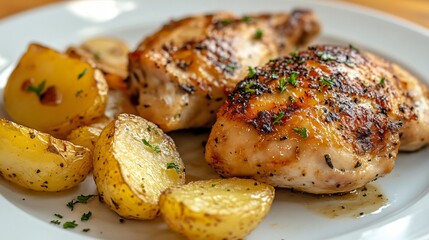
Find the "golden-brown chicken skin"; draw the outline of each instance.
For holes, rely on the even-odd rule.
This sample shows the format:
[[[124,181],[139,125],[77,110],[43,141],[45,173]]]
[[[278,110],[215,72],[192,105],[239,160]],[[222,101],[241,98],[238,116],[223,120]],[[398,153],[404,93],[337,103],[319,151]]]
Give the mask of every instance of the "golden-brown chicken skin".
[[[320,32],[320,26],[317,18],[313,12],[305,10],[295,10],[288,14],[269,14],[253,16],[239,17],[227,12],[221,12],[208,15],[193,16],[176,21],[172,21],[157,32],[144,40],[135,51],[129,55],[130,87],[130,94],[141,116],[157,124],[165,131],[189,128],[208,127],[214,123],[216,112],[226,99],[226,95],[232,91],[237,83],[245,77],[249,66],[260,65],[275,57],[285,55],[299,47],[304,46]]]
[[[408,72],[393,63],[391,66],[397,77],[402,80],[402,89],[411,101],[411,108],[414,115],[409,121],[405,121],[400,134],[401,143],[400,146],[399,151],[403,151],[410,152],[418,150],[428,145],[429,143],[429,92],[428,87],[418,80]]]
[[[407,82],[418,81],[408,73],[400,75],[397,71],[406,71],[380,58],[352,47],[326,46],[322,45],[312,47],[288,57],[274,59],[264,66],[255,68],[244,81],[239,83],[224,105],[220,108],[206,147],[206,161],[221,175],[227,177],[236,176],[253,178],[275,186],[291,188],[310,193],[325,194],[351,191],[390,172],[393,168],[398,151],[402,126],[418,119],[413,107],[414,99],[407,92]],[[402,79],[405,75],[414,79]]]

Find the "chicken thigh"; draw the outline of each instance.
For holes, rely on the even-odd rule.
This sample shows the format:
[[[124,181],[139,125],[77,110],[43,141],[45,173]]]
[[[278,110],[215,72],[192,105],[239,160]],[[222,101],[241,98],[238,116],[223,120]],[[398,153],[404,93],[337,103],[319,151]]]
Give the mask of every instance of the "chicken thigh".
[[[305,45],[319,33],[320,28],[318,20],[313,12],[305,10],[295,10],[289,14],[278,14],[250,16],[239,18],[229,13],[221,12],[210,15],[194,16],[171,22],[154,34],[145,39],[136,50],[129,55],[130,89],[130,95],[141,116],[157,124],[165,131],[189,128],[208,127],[214,123],[216,112],[226,99],[226,95],[232,91],[235,86],[247,73],[249,66],[260,65],[272,58],[287,54],[297,48]]]
[[[316,194],[347,192],[360,187],[388,173],[393,169],[400,144],[400,135],[410,136],[409,130],[403,127],[421,124],[427,127],[420,132],[413,131],[421,145],[420,139],[428,139],[427,122],[421,121],[423,117],[415,105],[416,99],[427,104],[427,97],[409,94],[411,88],[421,88],[417,93],[427,93],[424,86],[408,73],[397,66],[371,54],[358,50],[352,46],[346,47],[318,45],[288,57],[274,59],[264,66],[256,68],[250,71],[244,81],[240,82],[219,111],[206,146],[206,160],[219,174],[225,177],[239,176],[253,178],[278,187],[285,187]],[[413,140],[409,140],[409,145],[414,145]]]

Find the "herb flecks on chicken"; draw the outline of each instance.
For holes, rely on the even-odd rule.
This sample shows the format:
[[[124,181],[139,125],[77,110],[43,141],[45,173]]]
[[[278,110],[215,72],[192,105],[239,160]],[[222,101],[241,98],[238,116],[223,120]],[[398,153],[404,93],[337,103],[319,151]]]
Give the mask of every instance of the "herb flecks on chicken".
[[[306,10],[295,10],[288,14],[270,14],[240,17],[224,12],[215,13],[211,15],[204,15],[194,16],[170,22],[157,32],[144,40],[134,52],[130,54],[130,95],[141,116],[157,124],[165,131],[169,131],[188,128],[209,127],[214,123],[217,110],[223,103],[238,82],[248,75],[249,68],[263,64],[270,59],[289,54],[297,48],[304,46],[318,34],[320,29],[318,20],[313,12]]]
[[[414,133],[413,139],[423,139],[420,147],[428,142],[429,128],[427,102],[427,89],[412,76],[397,66],[371,54],[349,47],[325,46],[315,46],[289,57],[279,58],[255,69],[256,74],[249,76],[239,83],[220,110],[206,147],[206,161],[221,175],[227,177],[233,176],[250,177],[280,187],[293,188],[302,191],[319,194],[351,191],[390,172],[393,168],[400,143],[405,146],[415,144],[404,137]],[[408,132],[419,127],[418,131]]]

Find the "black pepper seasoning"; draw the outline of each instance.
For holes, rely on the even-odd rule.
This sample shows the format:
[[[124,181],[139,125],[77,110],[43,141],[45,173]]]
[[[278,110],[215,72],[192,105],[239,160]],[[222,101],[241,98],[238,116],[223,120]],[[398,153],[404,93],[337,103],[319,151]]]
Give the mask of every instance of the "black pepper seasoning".
[[[334,168],[333,164],[332,163],[331,158],[329,154],[325,154],[324,156],[326,164],[332,169]]]

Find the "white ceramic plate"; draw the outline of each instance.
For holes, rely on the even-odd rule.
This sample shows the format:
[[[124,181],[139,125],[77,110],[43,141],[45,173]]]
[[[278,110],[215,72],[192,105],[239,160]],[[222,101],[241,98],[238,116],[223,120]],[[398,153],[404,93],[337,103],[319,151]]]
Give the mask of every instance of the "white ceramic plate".
[[[125,40],[133,47],[145,36],[154,31],[169,19],[195,13],[208,12],[218,10],[230,10],[240,14],[253,12],[280,11],[288,11],[295,6],[308,7],[317,12],[323,25],[323,33],[317,42],[334,43],[352,43],[362,48],[373,51],[404,66],[425,81],[429,83],[429,68],[426,63],[429,52],[429,32],[422,28],[374,11],[333,3],[316,1],[240,0],[230,1],[226,0],[210,1],[191,0],[173,1],[166,0],[148,1],[104,1],[65,2],[18,15],[0,22],[0,92],[12,68],[26,48],[29,42],[36,41],[58,49],[63,49],[70,44],[77,43],[90,36],[105,35],[117,37]],[[328,218],[317,214],[307,208],[305,200],[299,201],[286,190],[277,191],[276,199],[268,216],[247,239],[326,239],[330,238],[347,239],[429,239],[429,199],[429,148],[412,154],[400,154],[396,167],[390,175],[377,181],[377,185],[388,199],[388,203],[376,212],[357,218]],[[92,194],[96,192],[92,178],[88,178],[79,188],[60,193],[38,193],[27,191],[12,185],[0,178],[0,235],[2,239],[27,239],[31,238],[56,239],[83,239],[87,238],[126,239],[182,239],[179,235],[172,233],[160,219],[148,222],[131,221],[119,222],[120,218],[95,199],[88,204],[78,204],[72,213],[65,204],[80,194]],[[216,176],[205,164],[202,152],[202,142],[207,138],[207,133],[180,133],[173,136],[187,165],[189,178],[208,178]],[[75,230],[66,230],[49,222],[56,219],[54,213],[65,215],[61,221],[76,220],[79,225]],[[94,216],[87,222],[80,222],[80,215],[91,210]],[[0,101],[0,116],[5,116],[1,100]],[[85,228],[91,228],[87,234],[81,231]]]

